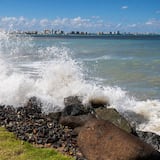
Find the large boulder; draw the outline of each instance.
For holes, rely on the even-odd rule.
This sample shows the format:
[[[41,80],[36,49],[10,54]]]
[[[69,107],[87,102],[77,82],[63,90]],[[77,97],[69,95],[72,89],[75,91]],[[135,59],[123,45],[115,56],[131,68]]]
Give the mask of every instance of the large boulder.
[[[151,146],[143,142],[133,135],[129,134],[123,130],[117,127],[108,121],[103,120],[99,120],[95,118],[93,118],[86,122],[86,123],[81,129],[78,136],[78,147],[79,145],[81,151],[85,157],[89,160],[159,160],[160,158],[160,153],[152,148]]]
[[[111,122],[115,125],[129,133],[132,133],[132,129],[133,130],[129,122],[121,115],[119,114],[121,113],[117,112],[117,110],[113,108],[97,108],[96,110],[95,108],[95,113],[98,118],[100,119],[107,120]]]

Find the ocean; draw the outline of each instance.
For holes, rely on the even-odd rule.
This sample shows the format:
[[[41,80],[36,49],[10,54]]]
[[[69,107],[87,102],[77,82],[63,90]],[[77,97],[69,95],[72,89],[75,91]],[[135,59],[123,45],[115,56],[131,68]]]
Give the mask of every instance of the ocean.
[[[65,97],[77,95],[81,97],[84,104],[88,103],[90,99],[96,98],[101,99],[107,99],[111,105],[110,107],[114,107],[124,116],[140,130],[151,131],[160,134],[160,40],[156,39],[108,39],[86,38],[64,38],[42,37],[36,37],[18,36],[0,32],[0,104],[11,105],[15,107],[22,105],[32,96],[36,96],[42,103],[44,112],[50,112],[63,109],[64,106],[63,101]]]

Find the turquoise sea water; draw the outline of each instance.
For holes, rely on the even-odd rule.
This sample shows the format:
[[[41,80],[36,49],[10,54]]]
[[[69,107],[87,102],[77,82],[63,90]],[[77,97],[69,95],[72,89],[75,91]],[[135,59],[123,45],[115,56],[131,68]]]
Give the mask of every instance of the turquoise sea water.
[[[101,78],[104,85],[108,84],[111,85],[117,85],[127,90],[132,94],[137,96],[137,98],[143,98],[141,99],[150,98],[160,98],[160,41],[158,40],[105,40],[101,41],[100,39],[95,41],[89,42],[92,46],[92,50],[90,52],[86,45],[86,50],[88,49],[87,57],[88,61],[86,60],[85,64],[90,67],[90,74],[93,78]],[[86,55],[83,51],[81,54]],[[95,70],[91,69],[93,66]]]
[[[153,39],[151,40],[116,39],[76,38],[62,38],[40,37],[19,37],[0,32],[0,104],[8,104],[16,107],[25,103],[29,97],[36,96],[43,104],[43,112],[50,112],[63,109],[64,105],[63,101],[65,97],[77,95],[81,97],[84,104],[88,103],[90,99],[98,98],[109,101],[110,107],[114,107],[130,121],[136,125],[138,129],[156,132],[156,133],[160,134],[160,40]],[[132,117],[132,112],[136,113]],[[141,114],[143,118],[139,118]]]
[[[115,40],[103,39],[53,39],[49,38],[49,39],[38,38],[34,41],[40,45],[50,45],[50,46],[54,45],[62,47],[64,46],[70,49],[71,54],[72,58],[79,62],[83,63],[83,72],[85,73],[86,79],[94,81],[103,85],[111,85],[118,86],[128,91],[131,95],[135,96],[139,99],[143,99],[144,100],[149,98],[152,99],[160,99],[160,40],[119,40],[113,39]]]

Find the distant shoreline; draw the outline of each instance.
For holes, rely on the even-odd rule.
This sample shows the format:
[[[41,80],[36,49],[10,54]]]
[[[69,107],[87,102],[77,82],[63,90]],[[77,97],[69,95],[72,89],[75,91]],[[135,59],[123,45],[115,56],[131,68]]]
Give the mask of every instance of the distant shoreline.
[[[70,34],[66,35],[58,34],[28,34],[30,35],[26,34],[17,34],[17,36],[28,36],[42,38],[64,38],[75,39],[79,38],[88,39],[125,39],[146,40],[160,40],[160,35],[136,35],[132,34],[120,35],[86,35]]]

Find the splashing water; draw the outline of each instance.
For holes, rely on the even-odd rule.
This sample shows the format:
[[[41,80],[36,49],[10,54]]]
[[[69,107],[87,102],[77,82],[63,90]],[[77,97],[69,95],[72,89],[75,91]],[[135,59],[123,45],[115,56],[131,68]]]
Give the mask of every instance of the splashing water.
[[[83,103],[88,103],[90,99],[97,98],[102,99],[106,99],[110,102],[111,106],[115,108],[127,118],[132,122],[136,124],[139,129],[148,131],[152,131],[160,134],[160,100],[153,100],[139,101],[134,98],[129,96],[127,92],[118,87],[105,86],[99,85],[95,82],[89,82],[85,79],[85,75],[83,71],[83,64],[79,63],[72,58],[72,52],[69,48],[62,46],[51,45],[49,46],[35,45],[34,39],[27,37],[20,37],[0,32],[0,100],[0,104],[5,104],[12,105],[16,107],[26,102],[29,97],[35,96],[41,100],[43,104],[43,112],[49,112],[53,111],[57,109],[63,109],[64,106],[63,101],[65,97],[70,96],[78,95],[83,97]]]

